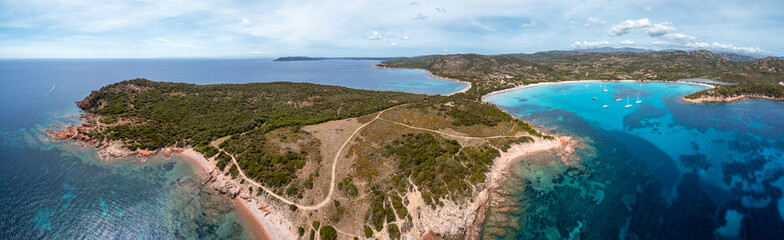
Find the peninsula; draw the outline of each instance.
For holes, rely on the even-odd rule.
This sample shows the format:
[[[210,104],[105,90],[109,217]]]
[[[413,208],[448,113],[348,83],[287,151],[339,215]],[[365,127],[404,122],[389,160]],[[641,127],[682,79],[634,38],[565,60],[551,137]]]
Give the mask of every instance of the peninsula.
[[[545,135],[494,106],[481,101],[482,97],[493,92],[534,83],[580,80],[647,80],[670,81],[688,78],[705,78],[741,84],[723,85],[687,96],[690,101],[722,99],[734,96],[748,96],[782,100],[780,81],[784,80],[784,59],[770,58],[744,62],[733,61],[722,55],[701,50],[690,52],[600,53],[565,51],[487,56],[472,54],[440,55],[394,59],[381,62],[378,67],[424,69],[438,77],[468,82],[472,87],[465,92],[444,96],[350,89],[343,87],[289,82],[200,85],[135,79],[107,85],[76,104],[86,112],[82,126],[50,133],[54,138],[84,141],[98,147],[105,158],[181,153],[187,154],[205,169],[207,185],[249,207],[272,239],[316,238],[325,239],[399,239],[404,237],[425,238],[436,236],[452,238],[476,238],[481,230],[489,193],[498,187],[510,162],[535,151],[558,151],[564,163],[579,161],[572,153],[577,143],[569,138]]]
[[[329,240],[338,235],[363,238],[400,238],[406,235],[416,237],[432,234],[449,237],[457,237],[478,233],[482,207],[490,190],[502,176],[501,172],[511,160],[534,151],[558,148],[562,143],[540,133],[492,105],[454,96],[431,96],[416,94],[362,90],[302,83],[266,83],[199,85],[135,79],[107,85],[76,104],[87,113],[83,126],[49,134],[55,138],[80,140],[101,148],[102,158],[144,157],[154,154],[184,153],[202,166],[207,174],[205,183],[257,211],[260,222],[274,240],[314,236]]]

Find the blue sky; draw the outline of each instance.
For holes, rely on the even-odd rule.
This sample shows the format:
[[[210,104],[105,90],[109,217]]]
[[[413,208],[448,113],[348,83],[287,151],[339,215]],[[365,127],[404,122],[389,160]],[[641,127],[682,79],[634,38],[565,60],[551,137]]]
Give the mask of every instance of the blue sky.
[[[471,52],[485,54],[511,53],[607,47],[631,47],[651,49],[705,49],[757,55],[784,56],[784,0],[749,1],[727,0],[703,1],[674,0],[658,1],[617,0],[611,1],[515,1],[503,0],[465,1],[360,1],[348,0],[280,1],[140,0],[136,1],[88,0],[60,1],[0,1],[0,58],[143,58],[166,57],[271,57],[295,55],[324,56],[406,56]]]

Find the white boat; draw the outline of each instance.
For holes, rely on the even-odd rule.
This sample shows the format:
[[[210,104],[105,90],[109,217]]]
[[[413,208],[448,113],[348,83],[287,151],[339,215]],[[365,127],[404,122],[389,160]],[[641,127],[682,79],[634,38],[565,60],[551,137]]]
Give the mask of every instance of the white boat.
[[[639,98],[639,91],[638,93],[637,100],[635,102],[636,104],[640,104],[642,102]]]
[[[596,93],[594,90],[593,95],[593,100],[597,100]]]
[[[614,100],[617,102],[619,102],[623,100],[622,98],[618,98]]]
[[[606,104],[606,95],[604,98],[604,102],[605,104],[601,107],[605,108],[608,108],[610,106]]]
[[[608,92],[607,88],[606,90],[606,86],[605,84],[603,91],[604,92]]]
[[[624,106],[627,108],[632,107],[631,103],[630,105],[629,103],[629,99],[627,96],[627,105]]]

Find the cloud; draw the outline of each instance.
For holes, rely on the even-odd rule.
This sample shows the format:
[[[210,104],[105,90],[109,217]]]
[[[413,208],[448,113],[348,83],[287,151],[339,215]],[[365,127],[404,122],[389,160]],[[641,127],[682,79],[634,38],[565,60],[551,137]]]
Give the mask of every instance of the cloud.
[[[377,31],[373,31],[372,34],[367,37],[370,40],[378,40],[383,39],[383,36]]]
[[[391,42],[390,45],[393,46],[398,46],[398,43],[396,42]]]
[[[740,52],[753,53],[758,54],[765,53],[767,52],[757,47],[745,47],[735,46],[732,44],[724,44],[716,42],[711,43],[703,42],[695,42],[689,43],[684,45],[693,48],[701,48],[719,50],[731,51]]]
[[[446,8],[440,7],[438,7],[434,9],[436,10],[436,11],[444,13],[448,13],[447,12]]]
[[[421,13],[417,13],[416,17],[412,18],[415,20],[424,20],[428,18],[427,16]]]
[[[697,39],[695,37],[679,33],[668,33],[660,36],[671,41],[683,42],[694,41]]]
[[[403,40],[408,40],[410,37],[406,35],[405,35],[400,38]]]
[[[632,45],[636,44],[632,41],[627,39],[628,40],[624,40],[619,43],[622,45]]]
[[[575,41],[571,46],[571,48],[576,49],[586,49],[602,47],[606,47],[611,45],[611,43],[607,41],[585,41],[579,42],[581,41]]]
[[[644,10],[647,12],[651,12],[652,11],[652,7],[648,6],[644,7]]]
[[[607,23],[599,18],[589,17],[584,25],[586,27],[597,26],[601,25],[605,25]]]
[[[654,24],[647,17],[642,19],[634,20],[627,20],[613,26],[609,29],[609,34],[615,36],[619,36],[631,33],[637,31],[643,32],[648,35],[654,37],[658,37],[669,33],[677,30],[672,23],[668,22],[658,23]]]
[[[533,28],[537,25],[536,24],[532,19],[531,21],[528,22],[530,23],[525,23],[521,24],[521,27],[524,28]]]

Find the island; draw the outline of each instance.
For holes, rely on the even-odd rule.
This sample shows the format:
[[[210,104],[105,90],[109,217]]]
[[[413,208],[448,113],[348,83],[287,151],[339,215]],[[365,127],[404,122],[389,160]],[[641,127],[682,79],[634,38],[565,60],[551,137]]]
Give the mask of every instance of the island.
[[[467,91],[446,96],[363,90],[313,84],[288,82],[200,85],[135,79],[111,84],[93,92],[77,104],[85,113],[81,126],[48,132],[54,139],[82,141],[100,149],[101,159],[142,158],[155,154],[184,154],[205,171],[205,184],[243,205],[255,216],[264,236],[275,239],[399,239],[406,237],[431,239],[437,237],[474,239],[479,237],[490,193],[498,188],[511,162],[537,151],[554,151],[566,166],[580,160],[573,150],[581,145],[570,137],[545,134],[481,99],[488,94],[530,84],[582,80],[674,81],[690,78],[704,78],[740,84],[719,86],[684,97],[692,102],[733,100],[739,96],[782,100],[783,59],[769,58],[741,62],[707,51],[700,50],[689,52],[609,52],[555,51],[530,54],[511,54],[492,56],[473,54],[436,55],[381,61],[376,67],[423,69],[438,77],[468,82],[472,85]]]

